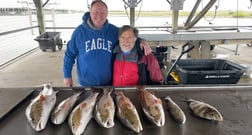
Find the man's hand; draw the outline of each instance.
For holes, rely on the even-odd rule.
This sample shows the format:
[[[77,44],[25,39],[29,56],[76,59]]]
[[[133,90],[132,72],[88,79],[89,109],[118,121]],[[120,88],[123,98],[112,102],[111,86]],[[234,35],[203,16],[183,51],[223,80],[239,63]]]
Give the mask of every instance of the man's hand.
[[[72,78],[64,78],[64,84],[69,87],[72,87],[73,86],[73,82]]]
[[[144,49],[144,53],[146,56],[150,54],[152,51],[151,47],[149,46],[146,40],[141,40],[140,43],[140,48],[143,49]]]

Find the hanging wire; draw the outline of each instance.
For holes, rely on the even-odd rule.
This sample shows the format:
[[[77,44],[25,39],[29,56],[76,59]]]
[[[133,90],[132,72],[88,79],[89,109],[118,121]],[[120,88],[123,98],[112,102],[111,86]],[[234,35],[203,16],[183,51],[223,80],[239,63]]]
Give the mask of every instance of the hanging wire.
[[[252,5],[252,1],[250,1],[250,6],[249,4],[248,9],[251,9]]]
[[[141,11],[142,13],[142,8],[143,0],[141,0],[137,3],[138,5],[141,1],[140,8],[140,9],[137,16],[135,20],[136,21],[139,19],[140,15]]]
[[[89,4],[89,0],[85,1],[87,2],[87,7],[90,11],[91,5]]]
[[[42,7],[45,7],[50,0],[48,0],[44,3],[43,3]]]
[[[123,0],[124,4],[124,6],[125,12],[129,20],[129,14],[128,16],[127,8],[129,7],[128,3],[124,0]]]
[[[140,15],[141,11],[142,13],[142,8],[143,0],[139,0],[137,3],[137,6],[140,2],[141,3],[140,8],[140,9],[137,16],[135,20],[136,21],[139,19]],[[129,18],[130,18],[128,14],[127,9],[129,6],[129,4],[124,0],[123,0],[124,4],[125,12],[129,20]]]
[[[171,4],[170,0],[167,0],[167,1],[171,6]]]
[[[220,0],[218,0],[217,5],[215,5],[215,8],[214,15],[211,19],[207,19],[205,15],[204,18],[208,23],[212,25],[213,24],[212,21],[216,18],[217,12],[218,7],[219,9],[219,4]],[[202,2],[202,10],[204,8],[203,1]]]

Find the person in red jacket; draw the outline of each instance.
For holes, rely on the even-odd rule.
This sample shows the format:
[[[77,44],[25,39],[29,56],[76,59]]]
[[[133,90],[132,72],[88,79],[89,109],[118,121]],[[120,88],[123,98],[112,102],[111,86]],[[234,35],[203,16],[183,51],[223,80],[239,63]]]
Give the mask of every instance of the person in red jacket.
[[[156,58],[152,52],[148,55],[144,55],[144,52],[138,47],[139,41],[138,34],[138,30],[135,28],[128,25],[125,25],[120,28],[119,29],[118,34],[119,42],[119,46],[116,46],[113,51],[114,55],[113,76],[113,86],[126,86],[143,85],[147,85],[162,84],[163,79],[160,67]]]

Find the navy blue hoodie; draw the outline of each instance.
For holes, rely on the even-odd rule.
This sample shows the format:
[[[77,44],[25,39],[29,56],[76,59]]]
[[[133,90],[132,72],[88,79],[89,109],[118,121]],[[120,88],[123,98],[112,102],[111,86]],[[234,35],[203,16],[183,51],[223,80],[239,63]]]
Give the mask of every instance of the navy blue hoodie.
[[[84,14],[82,24],[77,27],[73,33],[71,39],[68,44],[65,53],[63,69],[64,74],[64,78],[72,78],[72,69],[76,58],[77,64],[77,69],[78,81],[80,85],[85,86],[98,86],[111,85],[112,75],[112,53],[113,49],[118,43],[118,28],[107,21],[100,30],[95,30],[89,27],[86,20],[90,19],[90,13],[88,12]]]

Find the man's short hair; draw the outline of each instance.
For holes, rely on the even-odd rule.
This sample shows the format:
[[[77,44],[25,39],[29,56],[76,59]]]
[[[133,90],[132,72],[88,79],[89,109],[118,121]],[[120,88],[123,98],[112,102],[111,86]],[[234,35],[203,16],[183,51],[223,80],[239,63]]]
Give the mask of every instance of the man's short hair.
[[[107,9],[108,9],[107,5],[104,1],[100,0],[94,0],[91,4],[91,8],[94,4],[99,3],[103,4]]]

